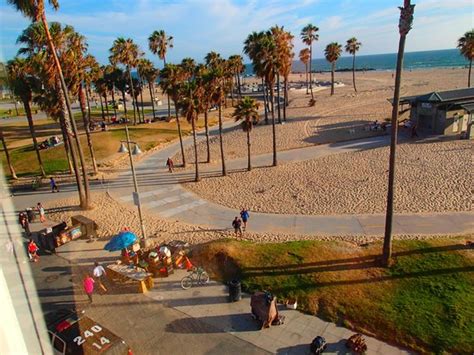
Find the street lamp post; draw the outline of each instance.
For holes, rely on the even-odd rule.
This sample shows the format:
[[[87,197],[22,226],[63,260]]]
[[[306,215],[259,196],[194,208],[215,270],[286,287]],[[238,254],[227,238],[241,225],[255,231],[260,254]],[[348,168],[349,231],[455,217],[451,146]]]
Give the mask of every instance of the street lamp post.
[[[140,149],[137,143],[130,140],[128,127],[126,124],[125,128],[126,136],[126,140],[121,142],[121,146],[119,150],[120,153],[128,152],[129,156],[132,174],[133,179],[135,196],[134,201],[137,206],[142,236],[142,241],[145,246],[146,244],[146,235],[145,228],[142,215],[141,204],[139,196],[139,191],[133,159],[132,155],[137,155],[141,153]],[[133,153],[132,154],[131,144],[135,145]],[[124,146],[124,143],[126,143],[127,147]]]

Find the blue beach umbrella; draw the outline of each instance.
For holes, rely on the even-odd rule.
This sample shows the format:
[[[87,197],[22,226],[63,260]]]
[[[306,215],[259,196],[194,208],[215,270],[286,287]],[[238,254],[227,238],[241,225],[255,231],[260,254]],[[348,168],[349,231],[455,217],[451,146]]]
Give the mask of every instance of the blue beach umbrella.
[[[117,235],[112,238],[104,247],[105,250],[112,251],[116,251],[121,250],[128,247],[133,244],[137,241],[137,237],[134,233],[127,231],[125,232],[121,232]]]

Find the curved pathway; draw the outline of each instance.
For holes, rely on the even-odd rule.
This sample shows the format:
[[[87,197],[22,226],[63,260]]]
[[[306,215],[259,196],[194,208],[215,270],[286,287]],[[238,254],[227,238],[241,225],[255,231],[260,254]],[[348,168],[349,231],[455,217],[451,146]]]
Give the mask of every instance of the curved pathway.
[[[221,230],[230,228],[232,219],[238,215],[238,211],[204,200],[195,194],[183,188],[180,183],[194,181],[194,168],[170,174],[165,166],[166,159],[179,151],[179,144],[176,142],[148,156],[136,164],[141,204],[144,209],[161,217],[192,224],[206,225],[211,229]],[[248,230],[254,232],[311,235],[378,235],[383,233],[385,218],[383,214],[365,215],[285,215],[252,212]],[[411,234],[460,234],[474,231],[474,215],[470,212],[449,212],[451,213],[413,214],[401,214],[394,217],[393,233],[398,235]],[[389,144],[389,136],[380,136],[360,140],[315,146],[279,152],[278,156],[279,162],[300,161],[308,160],[333,154],[377,148]],[[132,194],[133,188],[131,172],[120,174],[117,178],[107,182],[106,187],[111,196],[121,203],[133,204]],[[201,164],[200,169],[202,178],[220,175],[220,166]],[[270,166],[272,162],[272,153],[252,157],[254,167],[263,167]],[[244,171],[246,167],[246,158],[226,162],[229,173]],[[192,145],[192,137],[184,138],[184,146]],[[231,129],[236,123],[226,124],[226,129]],[[212,128],[211,135],[217,135],[217,128]],[[198,139],[205,139],[201,132]]]

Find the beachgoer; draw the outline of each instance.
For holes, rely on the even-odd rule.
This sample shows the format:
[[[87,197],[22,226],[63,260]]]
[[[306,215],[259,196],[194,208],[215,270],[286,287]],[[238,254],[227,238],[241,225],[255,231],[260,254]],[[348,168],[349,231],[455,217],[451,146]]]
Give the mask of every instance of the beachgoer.
[[[168,158],[166,164],[166,165],[168,168],[170,173],[172,173],[174,168],[174,164],[172,159],[170,158]]]
[[[243,208],[240,213],[241,219],[243,223],[243,231],[245,231],[247,226],[247,224],[249,217],[249,212],[244,208]]]
[[[104,280],[107,275],[105,270],[103,266],[102,266],[97,262],[94,263],[95,266],[93,270],[93,275],[98,284],[99,287],[105,292],[107,292],[107,288],[104,285]]]
[[[89,303],[92,303],[93,301],[92,296],[94,289],[94,285],[95,281],[94,280],[89,274],[85,274],[84,277],[83,282],[83,286],[84,290],[88,297],[89,301]]]
[[[46,222],[45,213],[45,212],[44,208],[40,202],[38,202],[37,205],[37,209],[39,213],[40,218],[40,222],[42,223]]]
[[[242,235],[242,227],[241,229],[242,221],[237,217],[236,216],[232,223],[232,225],[234,229],[236,236],[240,235],[241,237]]]
[[[35,262],[39,261],[38,251],[39,249],[33,239],[30,239],[29,242],[27,249],[28,249],[28,254],[30,261]]]
[[[28,237],[32,236],[31,235],[31,230],[30,232],[28,217],[26,212],[20,212],[19,217],[19,222]]]
[[[59,189],[53,177],[50,177],[50,184],[52,192],[52,193],[57,192],[59,192]]]

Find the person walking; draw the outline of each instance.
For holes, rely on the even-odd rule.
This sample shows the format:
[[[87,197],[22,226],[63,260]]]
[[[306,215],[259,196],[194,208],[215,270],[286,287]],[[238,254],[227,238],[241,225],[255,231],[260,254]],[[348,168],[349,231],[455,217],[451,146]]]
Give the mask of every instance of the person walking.
[[[36,244],[33,239],[30,239],[27,247],[29,259],[33,262],[38,262],[39,260],[38,252],[39,250],[38,246]]]
[[[50,184],[52,192],[52,193],[57,192],[59,192],[59,189],[53,177],[50,177]]]
[[[170,173],[172,173],[174,168],[174,163],[172,159],[168,157],[166,164],[166,165],[168,168]]]
[[[37,209],[39,213],[41,223],[46,223],[45,212],[44,208],[40,202],[38,202],[37,205]]]
[[[107,275],[105,270],[104,267],[97,262],[94,263],[95,266],[93,270],[93,275],[98,285],[103,291],[105,293],[108,291],[106,287],[104,286],[104,282],[105,278]]]
[[[249,217],[249,212],[244,208],[243,208],[240,213],[241,218],[243,225],[243,231],[246,231],[247,224]]]
[[[240,235],[241,238],[242,236],[242,231],[241,224],[242,226],[242,221],[236,216],[232,223],[232,225],[234,229],[236,237]]]
[[[20,212],[19,217],[19,222],[28,237],[32,236],[31,235],[31,232],[29,226],[28,216],[27,216],[26,212]]]
[[[95,281],[94,280],[89,274],[85,274],[83,280],[83,286],[84,290],[88,297],[89,301],[89,303],[92,303],[93,301],[92,295],[94,290],[94,285]]]

